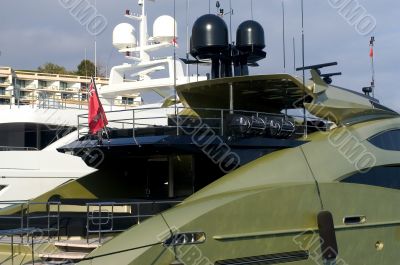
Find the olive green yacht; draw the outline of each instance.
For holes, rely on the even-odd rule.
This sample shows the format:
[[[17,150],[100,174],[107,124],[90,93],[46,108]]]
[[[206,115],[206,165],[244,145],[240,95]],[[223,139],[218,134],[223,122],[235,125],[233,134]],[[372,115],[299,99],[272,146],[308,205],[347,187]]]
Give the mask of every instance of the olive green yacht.
[[[193,26],[190,53],[196,59],[185,63],[208,63],[212,66],[210,79],[176,86],[176,95],[155,111],[149,108],[106,112],[109,123],[109,139],[100,140],[87,135],[87,115],[79,116],[79,140],[58,150],[79,156],[89,165],[96,165],[97,171],[80,179],[69,182],[30,201],[0,210],[0,235],[4,236],[0,246],[1,264],[59,263],[64,264],[196,265],[325,264],[397,264],[400,254],[400,214],[396,202],[400,197],[400,115],[369,95],[332,85],[332,74],[322,74],[322,69],[336,63],[314,65],[300,70],[310,70],[311,80],[289,74],[249,75],[248,67],[266,57],[264,35],[261,25],[254,21],[245,21],[238,27],[235,45],[228,43],[228,28],[219,16],[207,14],[199,18]],[[157,115],[151,118],[146,113],[151,111]],[[159,119],[166,121],[160,126]]]

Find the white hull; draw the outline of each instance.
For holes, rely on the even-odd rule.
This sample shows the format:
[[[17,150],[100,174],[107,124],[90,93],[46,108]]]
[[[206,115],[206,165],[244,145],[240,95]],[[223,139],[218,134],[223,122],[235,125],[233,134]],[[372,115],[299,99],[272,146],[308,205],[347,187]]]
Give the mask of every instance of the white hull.
[[[83,162],[81,158],[52,151],[6,151],[0,152],[0,185],[5,186],[0,192],[0,208],[8,206],[10,201],[23,201],[32,199],[41,195],[71,180],[74,180],[87,175],[96,171],[95,169],[89,167]]]

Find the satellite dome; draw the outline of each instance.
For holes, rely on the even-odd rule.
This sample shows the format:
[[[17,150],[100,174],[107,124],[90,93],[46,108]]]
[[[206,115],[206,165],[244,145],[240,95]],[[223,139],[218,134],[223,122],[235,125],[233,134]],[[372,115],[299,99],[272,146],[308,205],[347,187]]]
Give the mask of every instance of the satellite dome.
[[[257,22],[252,20],[249,20],[242,22],[239,26],[237,30],[236,39],[237,46],[239,50],[250,50],[257,49],[261,50],[265,48],[265,41],[264,30],[262,26]]]
[[[134,47],[138,44],[137,43],[135,35],[135,29],[131,24],[127,23],[121,23],[114,28],[113,33],[113,46],[120,50],[121,49]]]
[[[197,19],[193,26],[192,31],[192,51],[196,51],[199,56],[204,55],[206,56],[214,53],[218,53],[222,51],[227,49],[228,45],[228,28],[226,24],[223,19],[216,15],[210,14],[206,14]]]
[[[173,17],[166,15],[164,15],[159,17],[154,21],[153,28],[153,38],[155,42],[172,42],[174,38],[178,38],[177,29],[177,23]]]

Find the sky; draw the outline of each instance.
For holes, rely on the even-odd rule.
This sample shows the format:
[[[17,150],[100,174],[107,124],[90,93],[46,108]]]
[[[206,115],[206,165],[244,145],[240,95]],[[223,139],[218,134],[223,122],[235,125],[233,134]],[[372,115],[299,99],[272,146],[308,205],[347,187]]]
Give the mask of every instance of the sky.
[[[98,63],[107,71],[113,66],[127,61],[112,45],[112,30],[118,24],[124,22],[131,23],[138,29],[137,22],[128,19],[123,16],[127,8],[138,14],[139,10],[136,0],[3,0],[0,12],[0,65],[19,69],[32,70],[47,62],[53,62],[73,71],[84,57],[94,61],[94,44],[96,39]],[[342,76],[334,78],[334,84],[358,91],[363,87],[369,85],[371,80],[371,69],[369,53],[369,40],[372,35],[376,37],[375,52],[376,86],[375,95],[382,103],[400,112],[400,89],[398,85],[397,78],[400,73],[400,38],[399,27],[400,1],[392,0],[373,1],[369,0],[304,0],[305,64],[309,65],[337,61],[339,66],[325,69],[322,72],[343,72]],[[260,23],[264,28],[265,33],[267,58],[260,62],[260,67],[249,70],[255,74],[266,74],[280,72],[294,73],[293,37],[295,40],[296,66],[301,66],[301,0],[231,0],[233,16],[226,15],[224,18],[228,25],[232,18],[232,34],[234,39],[236,29],[241,22],[252,18]],[[198,17],[209,12],[209,1],[211,13],[216,13],[215,0],[176,0],[176,18],[178,25],[179,47],[176,54],[180,57],[184,57],[186,52],[186,17],[190,28]],[[88,29],[88,23],[80,23],[72,13],[70,5],[86,2],[96,7],[97,13],[104,20],[104,30],[95,36]],[[159,15],[174,15],[174,0],[147,1],[148,5],[149,33],[152,34],[152,23]],[[286,14],[286,55],[287,66],[285,71],[283,65],[282,2],[284,2]],[[346,17],[346,10],[351,10],[356,7],[360,8],[360,14],[355,13],[353,18]],[[223,9],[229,11],[229,0],[219,0]],[[154,56],[172,55],[172,48]],[[186,8],[187,1],[189,1],[189,12],[187,17]],[[203,72],[209,70],[204,67]]]

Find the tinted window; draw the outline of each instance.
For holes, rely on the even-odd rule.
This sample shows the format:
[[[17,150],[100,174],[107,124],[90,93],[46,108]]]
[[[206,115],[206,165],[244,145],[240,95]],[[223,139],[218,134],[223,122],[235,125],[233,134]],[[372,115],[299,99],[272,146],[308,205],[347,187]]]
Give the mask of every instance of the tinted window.
[[[342,180],[341,182],[348,183],[362,184],[382,187],[396,189],[400,189],[400,166],[382,166],[373,168],[369,171],[364,173],[359,172],[353,175]]]
[[[387,131],[379,134],[372,137],[368,140],[370,143],[382,149],[396,151],[400,151],[400,130],[390,130],[392,131]]]

